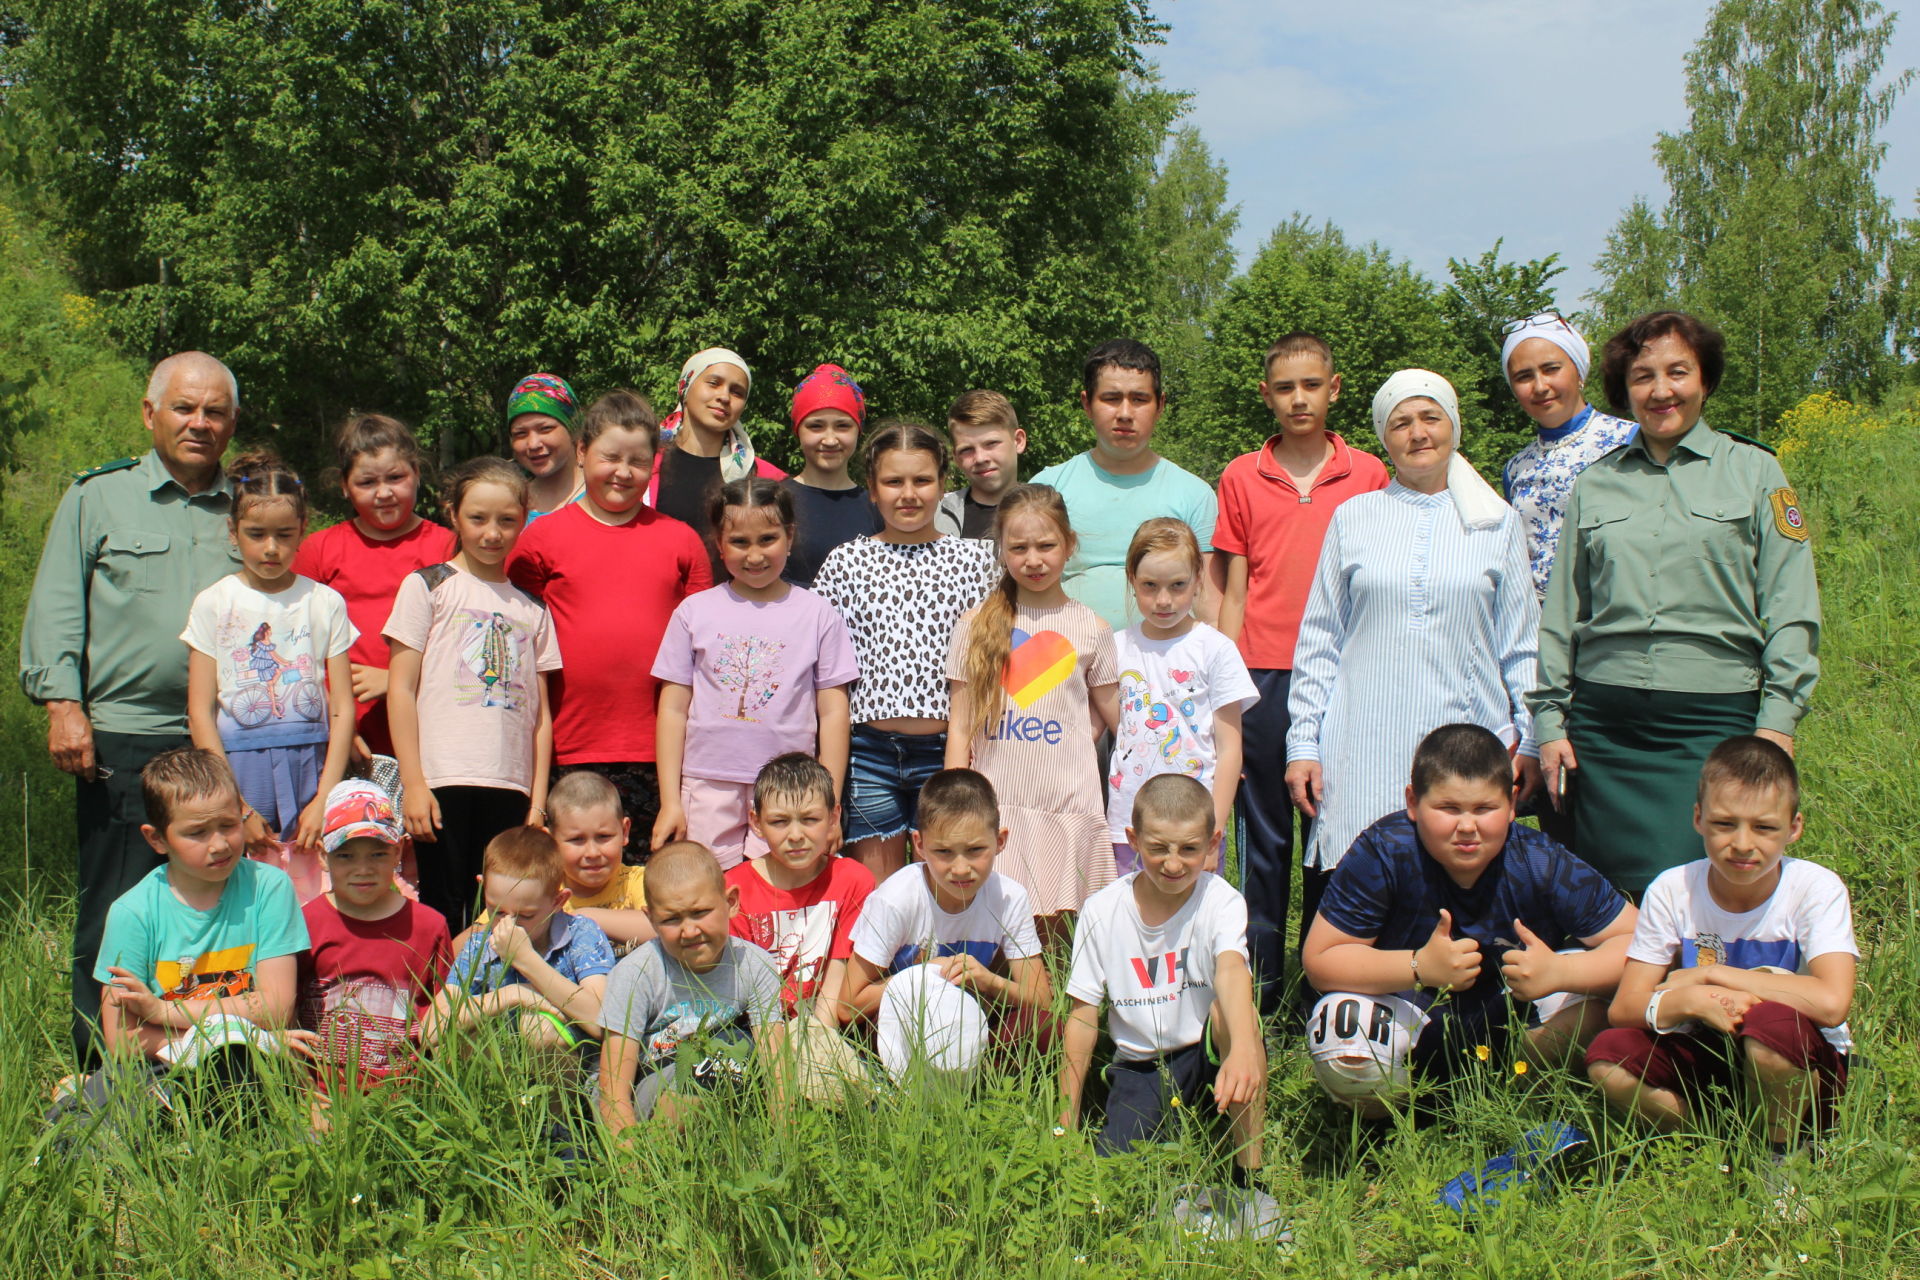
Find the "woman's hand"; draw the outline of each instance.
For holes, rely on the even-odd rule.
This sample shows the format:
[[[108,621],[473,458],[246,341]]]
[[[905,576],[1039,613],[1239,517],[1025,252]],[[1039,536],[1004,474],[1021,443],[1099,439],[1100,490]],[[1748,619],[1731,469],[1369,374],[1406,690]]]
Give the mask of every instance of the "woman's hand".
[[[1285,770],[1284,779],[1293,804],[1309,817],[1316,817],[1323,792],[1323,777],[1320,762],[1311,760],[1301,760],[1289,764]]]
[[[1555,810],[1564,810],[1565,774],[1578,769],[1578,763],[1570,739],[1562,739],[1541,745],[1538,763],[1538,769]]]

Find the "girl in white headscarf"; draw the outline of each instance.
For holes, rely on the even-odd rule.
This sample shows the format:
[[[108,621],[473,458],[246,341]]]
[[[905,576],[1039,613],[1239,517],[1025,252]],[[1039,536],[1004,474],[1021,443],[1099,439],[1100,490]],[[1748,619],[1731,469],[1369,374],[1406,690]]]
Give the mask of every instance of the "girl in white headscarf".
[[[1585,400],[1583,385],[1590,371],[1590,352],[1585,339],[1554,311],[1544,311],[1507,326],[1502,354],[1502,369],[1519,404],[1536,425],[1537,436],[1507,463],[1502,474],[1506,497],[1519,514],[1527,539],[1536,595],[1544,600],[1550,578],[1562,520],[1574,481],[1588,465],[1628,441],[1636,429],[1634,422],[1598,411]]]
[[[661,423],[659,448],[647,496],[648,504],[690,525],[712,544],[706,516],[708,491],[749,474],[784,480],[785,473],[759,457],[740,423],[753,378],[745,359],[730,349],[715,347],[699,351],[685,362],[677,382],[677,406]]]
[[[1414,368],[1392,375],[1374,399],[1374,424],[1396,473],[1388,489],[1348,499],[1335,513],[1320,555],[1294,658],[1290,689],[1287,781],[1296,804],[1316,820],[1304,857],[1306,889],[1318,889],[1360,832],[1384,816],[1403,814],[1413,752],[1427,732],[1450,723],[1477,723],[1500,735],[1515,752],[1524,795],[1538,786],[1538,755],[1524,698],[1534,685],[1538,614],[1519,519],[1458,452],[1460,425],[1457,395],[1444,377]]]

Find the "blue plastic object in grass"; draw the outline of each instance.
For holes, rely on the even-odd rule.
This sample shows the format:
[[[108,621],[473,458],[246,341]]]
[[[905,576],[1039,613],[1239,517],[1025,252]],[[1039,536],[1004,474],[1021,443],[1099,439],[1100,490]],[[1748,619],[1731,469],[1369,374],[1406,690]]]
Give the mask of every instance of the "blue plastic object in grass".
[[[1549,1184],[1556,1168],[1563,1168],[1569,1161],[1567,1154],[1589,1143],[1588,1135],[1569,1125],[1557,1122],[1536,1127],[1523,1135],[1519,1143],[1487,1161],[1478,1172],[1464,1171],[1449,1181],[1437,1195],[1436,1202],[1461,1214],[1471,1214],[1496,1207],[1507,1192],[1531,1183]]]

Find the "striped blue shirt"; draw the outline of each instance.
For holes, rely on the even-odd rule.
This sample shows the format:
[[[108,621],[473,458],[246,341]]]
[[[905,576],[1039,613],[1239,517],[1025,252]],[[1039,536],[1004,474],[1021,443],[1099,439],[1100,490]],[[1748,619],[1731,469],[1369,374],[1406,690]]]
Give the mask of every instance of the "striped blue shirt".
[[[1427,732],[1452,723],[1478,723],[1537,756],[1525,697],[1535,683],[1539,615],[1521,522],[1511,511],[1495,529],[1465,530],[1448,492],[1421,494],[1394,482],[1384,490],[1351,498],[1337,509],[1321,551],[1295,654],[1289,699],[1288,761],[1318,760],[1323,770],[1323,796],[1304,863],[1331,870],[1366,826],[1403,807],[1414,750]]]

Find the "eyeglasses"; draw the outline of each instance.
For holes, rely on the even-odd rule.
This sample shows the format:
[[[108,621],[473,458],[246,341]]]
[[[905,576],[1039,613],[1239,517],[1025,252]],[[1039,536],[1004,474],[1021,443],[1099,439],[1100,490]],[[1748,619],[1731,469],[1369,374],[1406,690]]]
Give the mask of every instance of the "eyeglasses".
[[[1571,329],[1572,324],[1555,309],[1547,309],[1529,316],[1508,322],[1500,329],[1500,336],[1504,338],[1522,330],[1554,322]]]

